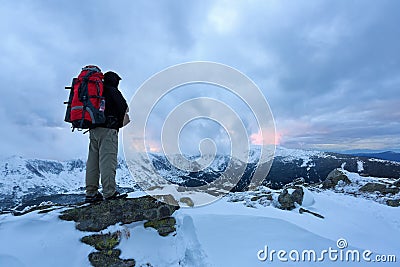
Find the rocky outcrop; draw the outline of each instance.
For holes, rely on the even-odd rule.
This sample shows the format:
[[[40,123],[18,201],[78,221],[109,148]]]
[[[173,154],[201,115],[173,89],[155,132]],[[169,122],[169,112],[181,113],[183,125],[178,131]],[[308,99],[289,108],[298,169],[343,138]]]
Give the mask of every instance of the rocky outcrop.
[[[293,192],[290,194],[288,190],[289,189],[283,189],[281,193],[280,193],[278,197],[278,201],[280,205],[279,208],[286,210],[291,210],[295,208],[295,203],[298,203],[300,206],[302,203],[304,194],[303,189],[302,187],[295,187]]]
[[[61,220],[75,221],[77,230],[86,231],[98,232],[107,228],[107,227],[118,223],[127,224],[138,221],[146,221],[143,226],[155,228],[161,236],[166,236],[175,231],[175,218],[171,217],[175,210],[179,209],[179,205],[170,205],[165,202],[178,204],[171,195],[159,195],[156,199],[150,196],[105,201],[93,204],[81,206],[66,210],[59,216]],[[120,259],[121,251],[116,248],[121,239],[121,235],[125,235],[126,239],[130,237],[130,233],[127,229],[124,234],[120,231],[112,233],[102,233],[85,236],[80,241],[93,247],[97,250],[90,253],[88,257],[91,264],[96,267],[110,266],[119,267],[128,267],[135,266],[135,259]]]
[[[361,187],[360,190],[362,192],[366,192],[371,193],[378,192],[385,195],[388,194],[397,194],[400,190],[400,188],[386,185],[387,184],[378,183],[374,183],[370,182],[372,183],[368,183]]]
[[[400,179],[397,179],[394,183],[393,181],[393,185],[397,187],[400,187]]]
[[[179,209],[179,206],[170,205],[157,200],[150,196],[146,196],[140,198],[124,199],[105,201],[91,205],[74,208],[65,211],[60,215],[60,219],[70,221],[75,221],[77,230],[97,232],[105,229],[109,226],[117,223],[128,224],[136,221],[153,220],[159,220],[165,218],[170,217],[175,210]],[[171,196],[158,196],[168,198]]]
[[[330,172],[325,180],[323,181],[322,186],[323,189],[335,188],[339,181],[343,181],[345,184],[349,184],[351,183],[350,179],[347,176],[341,169],[337,168]]]

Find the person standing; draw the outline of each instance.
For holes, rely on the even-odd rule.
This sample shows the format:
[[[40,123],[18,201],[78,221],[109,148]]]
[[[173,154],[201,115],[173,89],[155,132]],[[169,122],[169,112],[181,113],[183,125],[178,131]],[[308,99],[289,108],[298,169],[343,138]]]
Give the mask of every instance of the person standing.
[[[104,112],[106,119],[105,123],[89,130],[90,140],[88,157],[86,167],[86,195],[85,202],[90,203],[106,200],[125,198],[128,194],[122,194],[117,191],[115,178],[117,165],[118,143],[118,130],[124,126],[124,119],[128,110],[128,105],[122,94],[118,88],[121,78],[117,73],[109,71],[104,74],[104,83],[103,96],[105,100],[105,107]],[[102,194],[98,191],[100,178],[101,178]]]

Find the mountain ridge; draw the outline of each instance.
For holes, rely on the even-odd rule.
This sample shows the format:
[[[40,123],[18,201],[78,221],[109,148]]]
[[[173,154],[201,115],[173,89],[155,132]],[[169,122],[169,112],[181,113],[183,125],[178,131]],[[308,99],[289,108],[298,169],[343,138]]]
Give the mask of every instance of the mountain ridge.
[[[357,156],[373,158],[385,160],[400,162],[400,153],[399,153],[392,151],[384,151],[384,152],[366,153],[359,153],[351,154]]]
[[[25,203],[38,198],[52,195],[81,194],[80,198],[84,193],[85,159],[68,160],[64,161],[35,159],[25,159],[19,155],[0,160],[0,197],[4,200],[0,209],[9,209],[21,203]],[[279,188],[297,178],[304,178],[307,183],[318,183],[325,179],[330,171],[336,168],[341,168],[367,176],[398,179],[400,175],[400,163],[384,160],[335,153],[277,147],[272,166],[264,182],[272,188]],[[138,153],[130,164],[132,175],[128,169],[127,163],[123,158],[118,158],[117,177],[117,183],[122,190],[135,190],[139,187],[131,176],[152,180],[156,174],[176,184],[189,187],[201,185],[212,182],[219,177],[226,167],[229,157],[217,155],[215,161],[207,168],[201,172],[190,172],[173,167],[165,156],[154,154]],[[257,149],[253,148],[251,160],[247,163],[236,161],[235,164],[247,164],[244,174],[237,185],[231,190],[240,191],[246,190],[257,164]]]

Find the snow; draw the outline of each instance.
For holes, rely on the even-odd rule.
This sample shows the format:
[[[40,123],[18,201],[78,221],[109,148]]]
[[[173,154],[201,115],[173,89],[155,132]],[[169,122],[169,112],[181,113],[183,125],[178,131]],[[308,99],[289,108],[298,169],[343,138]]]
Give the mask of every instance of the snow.
[[[164,195],[168,194],[173,196],[175,200],[178,200],[180,206],[189,206],[185,203],[180,201],[181,198],[186,197],[190,198],[195,206],[199,206],[207,204],[212,202],[218,199],[218,197],[216,196],[211,195],[205,192],[187,191],[180,192],[178,189],[178,185],[174,185],[173,184],[169,185],[164,185],[161,187],[157,187],[151,190],[149,190],[146,192],[152,195]]]
[[[277,146],[275,152],[275,157],[280,157],[285,158],[285,161],[291,161],[301,159],[303,162],[302,167],[304,167],[311,161],[311,157],[328,157],[328,155],[323,152],[314,150],[310,150],[292,149],[285,148],[281,146]]]
[[[5,266],[9,267],[18,266],[90,266],[87,256],[92,249],[78,240],[85,234],[74,229],[74,223],[62,221],[58,219],[55,213],[43,214],[38,214],[36,211],[22,216],[4,215],[0,217],[0,238],[1,242],[0,249],[0,266]]]
[[[312,206],[315,202],[315,200],[312,192],[311,191],[304,187],[302,187],[303,189],[304,194],[303,199],[302,206],[304,207],[308,207]]]
[[[288,253],[293,250],[301,252],[305,250],[315,250],[318,256],[321,251],[331,248],[338,250],[336,242],[343,237],[347,241],[349,250],[371,250],[373,254],[395,255],[399,261],[400,244],[398,240],[400,236],[400,209],[387,206],[368,199],[329,191],[312,191],[303,187],[304,193],[303,207],[323,215],[325,220],[306,213],[300,214],[297,208],[291,211],[284,211],[276,208],[272,205],[266,206],[255,203],[252,208],[244,205],[246,194],[251,196],[251,192],[236,193],[238,202],[231,202],[232,196],[223,198],[209,205],[193,208],[182,208],[174,213],[177,223],[177,232],[162,238],[153,228],[144,228],[143,222],[136,222],[131,224],[110,226],[106,231],[114,231],[120,228],[131,233],[123,238],[117,248],[122,250],[121,258],[134,258],[139,266],[145,266],[149,263],[153,266],[264,266],[268,265],[277,266],[366,266],[366,262],[350,262],[332,261],[327,257],[321,262],[281,262],[276,254],[270,255],[271,250],[284,250]],[[22,216],[16,217],[9,214],[0,216],[0,266],[90,266],[86,256],[95,249],[78,241],[81,237],[88,234],[75,230],[73,222],[61,221],[58,217],[60,209],[44,214],[33,212]],[[396,266],[396,263],[375,263],[374,266]],[[144,192],[133,192],[130,197],[143,196]],[[258,256],[265,257],[264,249],[268,249],[266,261],[259,260]],[[349,179],[358,179],[355,174]],[[264,188],[264,192],[273,192]]]

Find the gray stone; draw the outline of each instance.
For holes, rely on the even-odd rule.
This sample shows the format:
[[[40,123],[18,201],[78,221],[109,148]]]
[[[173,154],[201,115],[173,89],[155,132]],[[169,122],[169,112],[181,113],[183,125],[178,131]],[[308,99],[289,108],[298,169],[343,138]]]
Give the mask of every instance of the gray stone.
[[[290,210],[294,208],[295,208],[295,206],[290,194],[289,194],[287,189],[283,189],[279,196],[278,195],[278,200],[281,209],[286,209]]]
[[[346,184],[350,184],[351,182],[350,180],[344,172],[340,169],[335,169],[329,173],[327,177],[323,182],[322,184],[322,188],[325,189],[335,188],[335,186],[340,182],[338,181],[342,181]]]
[[[385,184],[377,183],[368,183],[363,186],[360,189],[361,192],[366,192],[371,193],[378,192],[382,194],[397,194],[400,190],[400,188],[396,187],[389,187]]]
[[[282,191],[278,197],[278,201],[280,205],[280,208],[286,210],[290,210],[295,208],[295,203],[297,203],[300,205],[302,204],[304,193],[302,187],[296,187],[294,191],[290,195],[287,189],[283,189]]]
[[[304,194],[302,187],[296,187],[294,191],[292,192],[291,196],[294,202],[296,202],[300,205],[302,205],[303,198]]]

